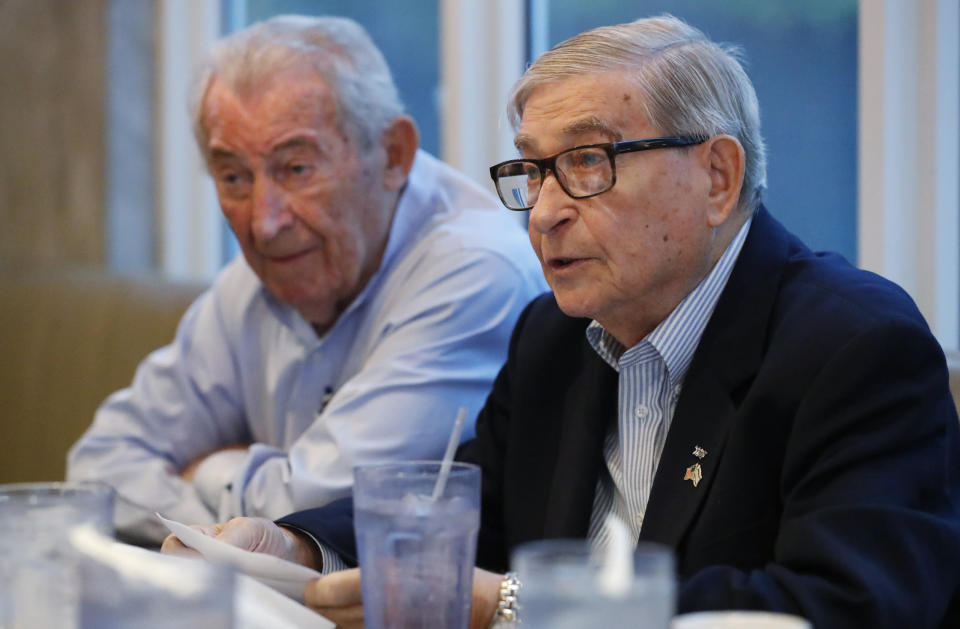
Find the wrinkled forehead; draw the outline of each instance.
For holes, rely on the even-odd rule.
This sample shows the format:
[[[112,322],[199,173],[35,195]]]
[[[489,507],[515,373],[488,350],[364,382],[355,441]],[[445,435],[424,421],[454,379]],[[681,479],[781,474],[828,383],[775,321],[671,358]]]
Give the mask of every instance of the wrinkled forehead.
[[[585,141],[595,142],[614,141],[642,137],[651,130],[643,93],[637,83],[621,73],[612,72],[571,77],[539,84],[527,96],[515,138],[515,144],[519,150],[537,152],[543,143],[566,144]]]
[[[225,116],[232,111],[242,112],[243,116],[254,118],[258,126],[265,128],[288,125],[296,125],[317,129],[333,126],[339,129],[339,115],[337,97],[324,80],[314,74],[292,71],[273,76],[256,85],[234,86],[217,77],[212,80],[205,99],[203,113],[207,130],[217,127],[218,118]]]

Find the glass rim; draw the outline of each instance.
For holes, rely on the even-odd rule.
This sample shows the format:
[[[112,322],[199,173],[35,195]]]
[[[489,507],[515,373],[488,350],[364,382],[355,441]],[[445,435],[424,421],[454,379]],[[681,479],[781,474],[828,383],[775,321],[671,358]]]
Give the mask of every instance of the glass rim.
[[[598,563],[603,557],[603,552],[595,549],[588,538],[552,538],[527,541],[515,546],[510,553],[510,561],[511,569],[516,570],[519,564],[539,564],[547,560],[562,558],[569,560],[583,561],[590,565]],[[631,553],[633,560],[655,557],[661,558],[672,566],[675,562],[674,552],[672,548],[662,543],[644,540],[639,542]]]
[[[704,629],[708,627],[724,627],[729,623],[742,622],[750,623],[747,626],[764,627],[770,627],[774,629],[810,629],[811,625],[809,621],[800,616],[781,612],[773,612],[765,610],[702,610],[680,614],[674,616],[674,623],[678,629]]]
[[[430,469],[430,466],[435,466],[439,469],[443,464],[442,460],[421,459],[423,460],[372,462],[359,463],[353,466],[354,473],[359,470],[384,469],[384,470],[394,468],[400,469],[409,468],[419,468]],[[450,465],[451,474],[454,470],[466,471],[475,469],[479,470],[480,466],[474,463],[457,461],[452,461]]]
[[[0,484],[0,496],[20,494],[45,494],[49,495],[70,493],[85,494],[116,494],[115,488],[102,481],[28,481],[22,482]]]

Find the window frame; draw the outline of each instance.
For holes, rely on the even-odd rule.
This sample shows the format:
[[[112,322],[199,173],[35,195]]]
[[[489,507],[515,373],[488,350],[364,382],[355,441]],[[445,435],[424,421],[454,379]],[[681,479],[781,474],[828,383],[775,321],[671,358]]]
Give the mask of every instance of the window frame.
[[[895,281],[911,295],[944,348],[957,349],[960,329],[960,195],[956,176],[960,169],[960,134],[957,115],[959,94],[957,65],[960,17],[956,0],[931,0],[919,3],[908,0],[860,1],[859,7],[858,265]]]
[[[223,221],[212,180],[208,176],[192,133],[192,126],[187,105],[191,81],[210,48],[222,32],[222,15],[220,2],[195,2],[191,0],[159,0],[157,7],[157,73],[159,77],[156,147],[157,212],[159,267],[164,276],[176,280],[210,281],[223,266],[222,253],[224,244]]]

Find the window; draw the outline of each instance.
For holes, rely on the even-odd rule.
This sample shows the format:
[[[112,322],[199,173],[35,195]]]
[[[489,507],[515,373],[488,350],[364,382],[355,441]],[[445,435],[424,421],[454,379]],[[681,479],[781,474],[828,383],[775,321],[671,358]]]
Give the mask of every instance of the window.
[[[770,212],[813,248],[838,251],[855,264],[857,257],[857,0],[822,0],[807,2],[770,2],[766,0],[739,0],[721,3],[703,0],[636,0],[627,4],[616,0],[550,0],[545,21],[548,46],[595,26],[632,21],[640,17],[669,13],[704,31],[713,41],[735,44],[744,52],[745,68],[755,86],[760,104],[761,126],[768,152],[766,205]]]

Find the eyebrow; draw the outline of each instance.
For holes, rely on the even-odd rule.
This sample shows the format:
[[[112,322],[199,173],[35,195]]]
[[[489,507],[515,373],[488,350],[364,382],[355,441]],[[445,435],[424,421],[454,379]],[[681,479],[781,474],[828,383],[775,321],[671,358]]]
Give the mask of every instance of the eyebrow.
[[[214,147],[209,150],[209,161],[236,160],[241,160],[239,155],[227,149],[218,147]]]
[[[282,150],[293,148],[300,148],[317,149],[317,143],[312,137],[302,136],[296,136],[282,142],[271,149],[271,154]]]
[[[305,136],[296,136],[282,142],[271,149],[271,153],[275,153],[284,150],[294,148],[302,148],[317,149],[317,144],[312,138]],[[220,147],[214,147],[209,150],[209,161],[234,160],[243,161],[243,158],[238,154],[228,149]]]
[[[562,136],[576,136],[597,133],[604,135],[612,141],[620,141],[623,137],[621,133],[612,127],[604,120],[596,116],[585,116],[569,123],[560,130]],[[514,143],[518,151],[522,153],[526,150],[535,152],[538,142],[533,136],[523,133],[519,133],[515,136]]]
[[[608,137],[613,141],[618,141],[622,140],[622,134],[611,126],[604,120],[596,116],[589,116],[572,121],[561,130],[562,135],[582,135],[592,133],[599,133]]]

